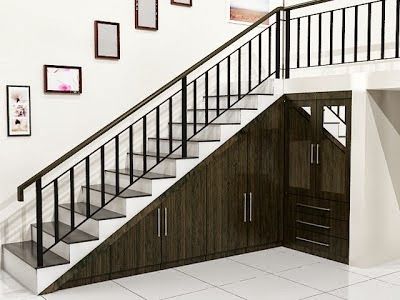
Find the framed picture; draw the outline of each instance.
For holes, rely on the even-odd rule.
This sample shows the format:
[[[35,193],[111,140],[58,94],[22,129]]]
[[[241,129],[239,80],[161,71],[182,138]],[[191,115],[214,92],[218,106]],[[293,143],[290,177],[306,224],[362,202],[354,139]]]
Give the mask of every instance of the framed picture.
[[[95,21],[95,57],[105,59],[120,59],[120,24],[116,23],[100,21]]]
[[[191,7],[192,5],[192,0],[171,0],[171,4],[175,5],[186,6]]]
[[[135,0],[135,28],[139,29],[152,30],[158,30],[158,0]]]
[[[270,0],[229,0],[230,5],[229,8],[229,18],[231,22],[236,23],[247,25],[251,24],[255,22],[268,13],[269,9],[269,4]]]
[[[21,86],[7,85],[7,116],[8,120],[7,124],[8,132],[8,136],[31,136],[31,111],[30,86]]]
[[[44,84],[45,92],[48,93],[74,94],[82,94],[82,67],[49,65],[44,65]]]

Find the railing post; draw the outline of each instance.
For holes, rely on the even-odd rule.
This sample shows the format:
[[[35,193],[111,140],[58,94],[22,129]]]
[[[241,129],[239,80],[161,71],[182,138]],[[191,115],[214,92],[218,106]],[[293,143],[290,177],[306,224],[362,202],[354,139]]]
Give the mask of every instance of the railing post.
[[[277,11],[276,16],[276,49],[275,53],[276,59],[276,78],[279,79],[280,77],[280,48],[281,28],[280,19],[281,21],[280,15],[280,11]]]
[[[290,10],[287,10],[286,13],[286,19],[285,21],[286,25],[285,32],[286,36],[285,55],[285,77],[287,80],[290,76],[290,37],[291,39],[290,32]]]
[[[37,228],[36,226],[37,232],[37,264],[38,268],[43,267],[43,231],[42,225],[43,227],[42,208],[42,180],[41,178],[36,181],[36,222]]]
[[[182,80],[182,157],[185,158],[187,157],[187,77],[185,76]]]

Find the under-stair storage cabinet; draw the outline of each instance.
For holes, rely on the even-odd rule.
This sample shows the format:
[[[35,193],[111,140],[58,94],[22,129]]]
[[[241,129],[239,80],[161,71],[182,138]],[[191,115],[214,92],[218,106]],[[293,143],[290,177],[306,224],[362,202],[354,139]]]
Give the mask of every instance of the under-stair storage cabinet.
[[[269,247],[278,244],[280,240],[280,206],[283,201],[283,151],[284,147],[282,122],[283,118],[283,102],[277,102],[258,118],[227,143],[209,162],[207,168],[207,254],[211,257],[217,257]]]
[[[297,249],[343,262],[348,262],[349,216],[349,210],[351,119],[351,92],[334,92],[329,93],[295,94],[286,96],[286,127],[285,131],[286,143],[286,149],[285,184],[286,188],[285,207],[285,244]]]

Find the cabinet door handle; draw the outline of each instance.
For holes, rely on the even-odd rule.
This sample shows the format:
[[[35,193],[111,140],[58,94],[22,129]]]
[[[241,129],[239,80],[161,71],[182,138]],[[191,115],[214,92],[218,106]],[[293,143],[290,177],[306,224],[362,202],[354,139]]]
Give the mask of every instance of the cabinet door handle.
[[[247,221],[247,195],[246,193],[242,194],[244,195],[244,223],[248,222]]]
[[[301,224],[315,227],[324,229],[329,230],[332,228],[330,226],[326,226],[318,224],[308,222],[300,220],[296,220],[297,223]]]
[[[315,164],[314,163],[314,144],[311,144],[311,148],[310,151],[311,155],[310,153],[311,159],[310,157],[311,165]]]
[[[168,234],[168,211],[166,207],[164,210],[165,215],[164,222],[164,230],[165,228],[164,232],[165,231],[164,233],[167,238]]]
[[[316,146],[317,153],[316,158],[316,162],[318,166],[320,163],[320,154],[319,156],[320,150],[320,146],[318,143]]]
[[[312,240],[299,237],[296,237],[296,241],[297,240],[313,244],[325,247],[330,247],[330,244],[323,243]]]
[[[250,202],[249,211],[250,209],[249,214],[250,214],[249,221],[252,222],[252,194],[250,191],[249,197],[250,195],[250,199],[249,200]]]
[[[161,237],[161,208],[158,208],[157,223],[157,233],[158,237]]]
[[[329,208],[318,207],[316,206],[308,205],[300,203],[296,203],[296,205],[301,207],[313,209],[323,211],[329,212],[332,210]]]

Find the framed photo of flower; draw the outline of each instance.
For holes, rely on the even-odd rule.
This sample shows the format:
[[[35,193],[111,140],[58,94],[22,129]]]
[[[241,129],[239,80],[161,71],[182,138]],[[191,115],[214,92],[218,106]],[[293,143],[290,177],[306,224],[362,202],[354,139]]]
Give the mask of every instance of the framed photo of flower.
[[[31,136],[31,111],[30,86],[23,86],[7,85],[7,116],[8,120],[7,124],[8,132],[8,136],[12,137],[19,136]]]
[[[186,6],[191,7],[192,5],[192,0],[171,0],[171,4],[176,5],[182,6]]]
[[[76,94],[82,94],[82,67],[49,65],[44,65],[44,88],[46,93]]]
[[[120,24],[116,23],[101,21],[95,21],[95,57],[103,59],[116,59],[116,60],[120,59]]]
[[[135,0],[135,29],[154,30],[158,30],[158,0]]]

